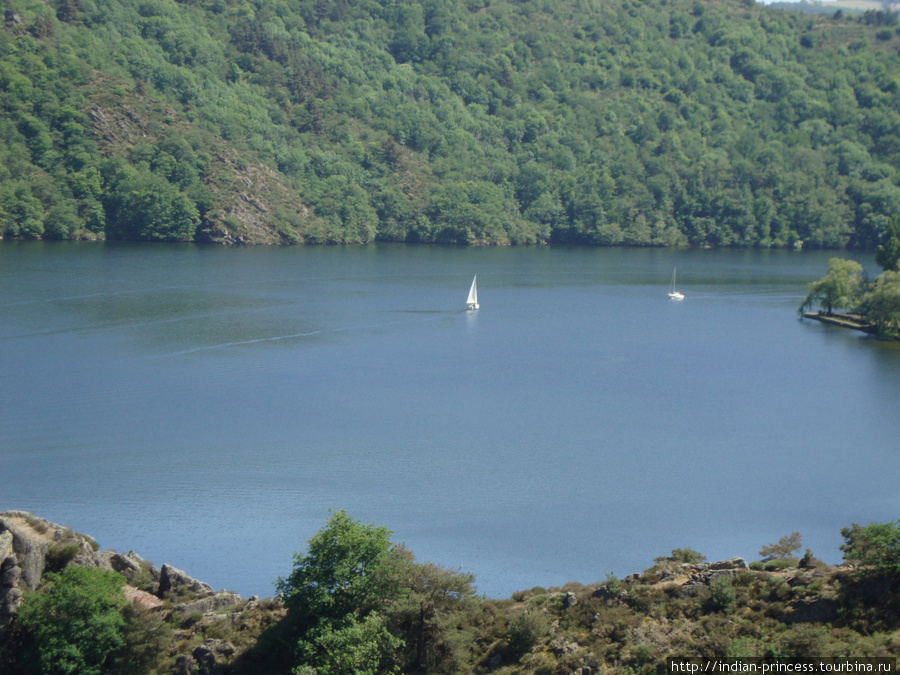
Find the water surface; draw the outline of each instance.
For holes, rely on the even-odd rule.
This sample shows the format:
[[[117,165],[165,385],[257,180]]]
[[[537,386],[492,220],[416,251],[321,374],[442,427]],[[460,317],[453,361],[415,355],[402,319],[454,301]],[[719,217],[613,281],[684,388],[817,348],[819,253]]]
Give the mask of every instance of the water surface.
[[[475,249],[403,246],[246,248],[76,243],[0,243],[0,475],[5,476],[0,509],[21,508],[92,535],[105,547],[130,550],[242,595],[272,595],[274,578],[289,574],[293,555],[326,521],[330,508],[387,527],[420,558],[475,573],[479,592],[504,597],[516,590],[639,572],[675,548],[691,547],[712,559],[741,555],[754,560],[760,547],[796,530],[819,558],[838,563],[841,527],[898,517],[900,349],[795,317],[807,282],[825,274],[828,252],[534,248]],[[477,272],[481,311],[465,312],[466,293]],[[675,266],[685,302],[666,300]]]

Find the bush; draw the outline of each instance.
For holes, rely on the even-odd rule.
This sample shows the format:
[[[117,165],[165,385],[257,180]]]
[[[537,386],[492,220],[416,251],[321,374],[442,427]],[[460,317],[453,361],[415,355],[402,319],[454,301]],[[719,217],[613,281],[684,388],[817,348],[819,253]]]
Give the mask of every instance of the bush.
[[[550,632],[549,620],[541,613],[535,612],[529,612],[522,614],[511,621],[504,637],[511,658],[518,660],[527,653],[543,638]]]
[[[33,652],[26,661],[33,664],[43,673],[78,673],[82,675],[98,675],[114,672],[117,657],[126,650],[126,622],[122,610],[128,605],[124,592],[125,578],[118,574],[94,568],[70,566],[58,574],[50,573],[46,575],[47,583],[38,591],[27,595],[19,610],[19,617],[24,627],[34,639]]]
[[[77,543],[70,542],[70,543],[56,545],[49,547],[45,555],[46,572],[61,572],[71,561],[75,559],[80,551],[80,548]]]
[[[719,577],[714,579],[710,587],[711,593],[710,603],[713,609],[726,613],[730,613],[734,610],[737,600],[735,591],[730,577]]]

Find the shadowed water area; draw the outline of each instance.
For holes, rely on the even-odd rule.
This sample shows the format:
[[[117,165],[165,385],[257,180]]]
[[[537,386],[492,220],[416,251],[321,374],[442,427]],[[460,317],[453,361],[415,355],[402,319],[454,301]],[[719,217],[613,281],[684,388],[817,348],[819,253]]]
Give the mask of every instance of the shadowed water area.
[[[337,508],[390,529],[420,558],[475,573],[479,592],[502,598],[518,590],[642,571],[674,548],[690,547],[713,559],[741,555],[754,560],[760,547],[796,530],[822,560],[839,562],[840,527],[896,519],[900,502],[900,347],[796,318],[807,282],[825,275],[829,252],[535,248],[452,248],[379,245],[338,248],[225,248],[176,245],[5,242],[0,244],[0,509],[22,508],[96,537],[104,548],[135,551],[158,564],[172,564],[218,588],[271,596],[275,578],[289,574],[293,556]],[[467,289],[477,273],[480,311],[465,311]],[[666,299],[675,266],[684,302]],[[855,256],[875,274],[870,256]]]

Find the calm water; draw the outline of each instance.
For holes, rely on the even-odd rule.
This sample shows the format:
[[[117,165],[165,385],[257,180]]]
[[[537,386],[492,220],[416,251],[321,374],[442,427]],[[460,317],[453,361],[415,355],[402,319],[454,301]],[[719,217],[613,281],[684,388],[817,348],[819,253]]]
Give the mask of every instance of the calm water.
[[[900,513],[900,349],[795,317],[807,281],[823,276],[829,253],[559,249],[471,249],[387,246],[344,248],[234,248],[5,242],[0,248],[0,509],[23,508],[97,537],[103,547],[136,551],[157,564],[170,563],[219,588],[271,596],[275,578],[290,573],[293,556],[336,508],[388,528],[420,558],[475,573],[480,593],[504,598],[516,590],[639,572],[676,547],[691,547],[714,559],[739,555],[755,560],[760,547],[796,530],[820,558],[838,563],[841,526],[896,519]],[[467,314],[463,303],[473,274],[478,278],[482,310]],[[667,301],[668,284],[676,264],[684,303]]]

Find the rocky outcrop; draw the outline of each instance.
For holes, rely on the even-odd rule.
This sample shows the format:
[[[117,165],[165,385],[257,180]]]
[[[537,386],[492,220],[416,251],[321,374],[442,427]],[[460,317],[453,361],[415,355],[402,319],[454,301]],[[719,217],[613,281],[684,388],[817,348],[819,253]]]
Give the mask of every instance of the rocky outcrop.
[[[126,594],[130,601],[146,609],[161,609],[166,598],[178,603],[174,609],[183,615],[198,613],[207,614],[234,607],[243,600],[238,594],[228,591],[216,591],[210,586],[169,565],[158,568],[134,552],[120,553],[112,550],[100,551],[93,539],[23,511],[0,512],[0,630],[8,624],[17,611],[25,591],[36,589],[49,565],[59,569],[71,564],[100,568],[121,573],[127,581]]]
[[[179,656],[176,662],[175,675],[220,675],[225,672],[223,663],[234,655],[235,649],[231,644],[225,641],[209,639],[203,644],[194,648],[190,655]]]
[[[164,564],[161,569],[159,582],[158,595],[161,597],[169,593],[176,592],[185,592],[208,594],[214,593],[212,587],[191,577],[183,571],[168,565]]]

